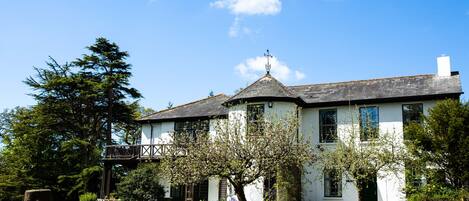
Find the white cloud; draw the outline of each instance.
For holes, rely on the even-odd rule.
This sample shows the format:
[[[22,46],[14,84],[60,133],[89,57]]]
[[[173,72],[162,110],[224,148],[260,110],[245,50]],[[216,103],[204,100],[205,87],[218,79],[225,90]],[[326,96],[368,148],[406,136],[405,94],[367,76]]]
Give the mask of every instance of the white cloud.
[[[307,76],[305,74],[297,70],[295,70],[295,77],[297,80],[301,80],[305,78]]]
[[[239,24],[240,19],[239,17],[235,17],[235,19],[231,26],[230,26],[228,34],[231,37],[238,37],[240,29],[240,22]]]
[[[236,15],[274,15],[278,14],[281,10],[281,4],[280,0],[219,0],[210,3],[210,6],[215,8],[226,9],[230,10],[230,12]]]
[[[210,3],[210,6],[214,8],[225,9],[229,10],[235,17],[235,18],[229,29],[228,34],[231,37],[237,37],[241,34],[251,35],[253,32],[249,27],[241,26],[241,20],[242,16],[263,15],[274,15],[278,14],[281,10],[281,0],[217,0]]]
[[[237,16],[236,16],[232,24],[229,28],[228,35],[233,38],[235,38],[241,35],[251,35],[256,33],[258,32],[254,31],[248,27],[242,26],[241,24],[242,18]]]
[[[249,58],[244,61],[236,66],[235,67],[236,72],[243,78],[252,81],[257,79],[266,73],[265,65],[266,63],[266,58],[261,56],[253,58]],[[303,79],[305,76],[305,74],[297,70],[293,70],[285,63],[279,60],[275,57],[270,59],[271,67],[271,75],[283,82],[296,81]]]

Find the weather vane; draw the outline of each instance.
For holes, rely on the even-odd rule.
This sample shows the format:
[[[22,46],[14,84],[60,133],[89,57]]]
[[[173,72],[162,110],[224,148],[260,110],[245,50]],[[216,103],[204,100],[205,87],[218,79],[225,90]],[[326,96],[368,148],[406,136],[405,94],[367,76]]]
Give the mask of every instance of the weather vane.
[[[269,49],[267,49],[267,53],[264,53],[264,55],[267,59],[267,62],[265,66],[267,74],[270,74],[271,66],[270,62],[270,58],[272,58],[274,57],[270,54]]]

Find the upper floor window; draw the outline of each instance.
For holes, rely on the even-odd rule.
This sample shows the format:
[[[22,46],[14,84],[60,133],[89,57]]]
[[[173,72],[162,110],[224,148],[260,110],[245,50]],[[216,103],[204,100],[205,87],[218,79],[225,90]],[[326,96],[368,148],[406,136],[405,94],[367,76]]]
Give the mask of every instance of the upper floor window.
[[[321,143],[328,143],[335,142],[337,139],[337,110],[335,109],[325,109],[323,110],[319,110],[319,131],[320,137],[319,139]]]
[[[371,107],[361,107],[360,106],[359,111],[360,137],[361,141],[365,141],[372,138],[376,138],[378,136],[379,128],[379,116],[378,107],[374,106],[369,106]]]
[[[252,105],[247,105],[247,131],[250,135],[262,132],[263,128],[264,114],[264,104],[250,104]]]
[[[422,123],[423,108],[423,104],[421,103],[416,103],[414,104],[403,104],[402,107],[402,111],[403,125],[405,131],[405,127],[412,123]],[[408,139],[407,138],[404,131],[404,139]]]
[[[342,176],[339,171],[335,170],[325,170],[324,173],[324,197],[342,197]]]
[[[411,123],[421,123],[422,121],[423,108],[423,104],[421,103],[418,103],[414,104],[404,104],[402,105],[403,125],[406,126],[410,124]]]
[[[180,137],[188,137],[188,138],[193,140],[197,139],[197,136],[203,134],[207,134],[209,131],[209,120],[187,120],[185,121],[176,121],[174,125],[174,130],[176,135]]]

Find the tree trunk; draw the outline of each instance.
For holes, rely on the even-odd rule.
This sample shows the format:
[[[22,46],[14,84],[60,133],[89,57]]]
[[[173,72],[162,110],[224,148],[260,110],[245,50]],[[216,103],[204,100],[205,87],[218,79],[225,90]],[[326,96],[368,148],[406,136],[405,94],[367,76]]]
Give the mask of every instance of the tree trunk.
[[[363,191],[362,193],[363,190],[360,186],[358,189],[357,187],[358,197],[358,201],[363,201]]]
[[[108,80],[109,78],[111,83],[107,91],[108,104],[107,107],[108,112],[107,123],[107,131],[106,135],[107,139],[107,145],[111,145],[112,143],[112,131],[113,113],[113,102],[114,97],[113,90],[114,86],[113,73],[113,69],[111,66],[109,70],[109,75]]]
[[[247,201],[244,190],[244,186],[234,186],[234,189],[239,201]]]
[[[297,201],[301,200],[301,176],[300,172],[301,170],[297,167],[290,165],[283,165],[278,168],[276,176],[277,180],[276,182],[277,184],[277,195],[276,200],[279,201]]]
[[[108,104],[107,113],[108,111],[107,124],[106,122],[107,126],[106,132],[107,145],[111,145],[112,143],[112,130],[113,112],[113,95],[112,88],[108,90]]]

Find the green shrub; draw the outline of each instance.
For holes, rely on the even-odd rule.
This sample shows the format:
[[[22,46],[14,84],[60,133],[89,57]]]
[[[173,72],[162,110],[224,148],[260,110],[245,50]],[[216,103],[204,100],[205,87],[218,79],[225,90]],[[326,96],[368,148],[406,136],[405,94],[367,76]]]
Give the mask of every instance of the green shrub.
[[[93,193],[86,193],[79,196],[79,201],[96,201],[97,199],[97,195]]]
[[[139,165],[137,169],[130,171],[128,175],[123,177],[120,183],[117,184],[117,194],[122,201],[135,201],[156,199],[159,200],[163,200],[165,192],[163,186],[159,184],[160,178],[160,169],[158,165],[154,163],[145,164]]]
[[[469,198],[469,193],[467,190],[461,189],[454,189],[449,187],[441,186],[442,185],[427,184],[418,191],[409,196],[408,201],[455,201],[468,200]]]

